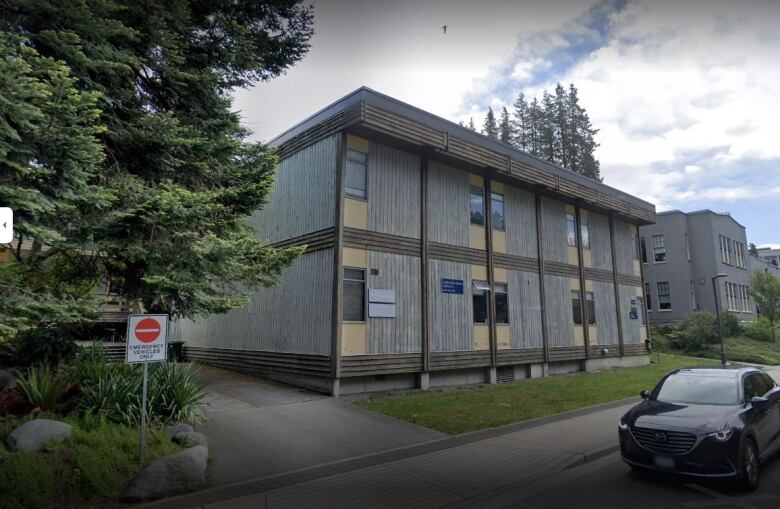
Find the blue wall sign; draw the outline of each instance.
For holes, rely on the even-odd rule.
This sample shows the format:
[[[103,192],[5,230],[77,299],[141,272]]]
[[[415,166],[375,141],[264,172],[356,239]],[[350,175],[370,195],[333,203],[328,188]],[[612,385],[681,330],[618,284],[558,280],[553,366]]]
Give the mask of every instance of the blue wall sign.
[[[442,293],[457,294],[464,294],[464,285],[463,280],[451,279],[441,278],[441,289]]]

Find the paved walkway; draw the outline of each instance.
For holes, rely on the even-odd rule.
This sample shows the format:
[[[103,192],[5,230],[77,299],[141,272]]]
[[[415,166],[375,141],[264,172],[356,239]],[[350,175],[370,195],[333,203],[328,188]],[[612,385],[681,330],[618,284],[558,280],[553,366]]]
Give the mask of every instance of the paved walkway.
[[[201,366],[201,373],[207,383],[207,422],[197,430],[204,433],[209,441],[210,455],[213,459],[209,465],[208,483],[212,486],[228,484],[277,474],[307,467],[443,438],[444,434],[359,408],[340,400],[308,391],[217,368]]]
[[[349,507],[377,507],[427,508],[476,504],[505,490],[531,485],[557,472],[613,452],[617,449],[617,419],[636,402],[637,398],[483,431],[476,432],[376,454],[204,491],[148,505],[158,509],[235,509]]]

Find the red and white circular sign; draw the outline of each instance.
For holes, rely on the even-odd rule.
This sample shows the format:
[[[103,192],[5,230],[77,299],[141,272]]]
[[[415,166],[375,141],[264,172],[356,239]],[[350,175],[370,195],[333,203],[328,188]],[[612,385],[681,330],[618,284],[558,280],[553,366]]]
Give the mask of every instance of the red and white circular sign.
[[[149,343],[154,341],[159,337],[161,330],[159,322],[152,318],[145,318],[139,322],[135,327],[135,335],[140,342]]]

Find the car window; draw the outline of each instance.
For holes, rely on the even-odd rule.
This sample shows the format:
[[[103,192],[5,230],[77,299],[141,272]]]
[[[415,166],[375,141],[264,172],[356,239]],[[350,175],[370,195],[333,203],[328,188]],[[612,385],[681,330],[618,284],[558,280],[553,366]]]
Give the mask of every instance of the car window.
[[[765,385],[764,381],[759,374],[750,374],[745,377],[744,386],[745,401],[749,402],[754,397],[759,396],[763,396],[768,390]]]
[[[775,388],[775,382],[772,378],[772,377],[765,373],[760,374],[760,375],[765,382],[765,383],[767,387],[767,391],[770,391]]]
[[[667,377],[658,389],[654,399],[664,402],[690,404],[713,405],[739,405],[739,396],[736,378],[716,376],[706,376],[674,374]]]

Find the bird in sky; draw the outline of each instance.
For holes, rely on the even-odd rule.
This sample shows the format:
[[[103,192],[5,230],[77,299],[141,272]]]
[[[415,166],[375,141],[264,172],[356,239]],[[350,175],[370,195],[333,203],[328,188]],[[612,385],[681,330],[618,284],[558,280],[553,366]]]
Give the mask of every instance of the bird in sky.
[[[447,30],[448,26],[446,25],[444,25],[440,28],[442,28],[444,34],[446,35]]]

